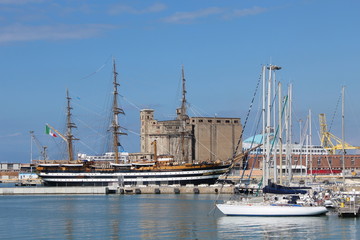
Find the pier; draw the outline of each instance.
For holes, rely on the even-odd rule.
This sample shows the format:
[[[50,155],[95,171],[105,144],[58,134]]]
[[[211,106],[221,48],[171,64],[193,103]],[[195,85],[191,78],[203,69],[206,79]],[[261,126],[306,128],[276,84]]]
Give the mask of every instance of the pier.
[[[338,211],[338,216],[341,217],[359,217],[360,215],[360,202],[358,197],[354,194],[346,197],[340,204],[339,208],[337,209]]]
[[[105,186],[93,187],[89,186],[85,187],[77,186],[79,187],[46,187],[42,186],[26,187],[20,187],[0,188],[0,195],[45,195],[68,194],[216,194],[220,193],[225,194],[232,194],[234,191],[234,186],[229,184],[223,185],[219,184],[215,185],[200,185],[196,186],[189,184],[185,186],[175,185],[156,185],[120,186]]]
[[[229,184],[223,185],[219,184],[213,185],[205,185],[207,184],[195,186],[191,184],[185,186],[175,185],[151,185],[127,186],[123,186],[107,187],[107,193],[109,194],[113,193],[118,194],[217,194],[221,192],[223,194],[232,194],[234,191],[234,186]]]
[[[340,207],[338,210],[338,216],[341,217],[359,217],[360,211],[360,206],[349,206],[345,207]]]

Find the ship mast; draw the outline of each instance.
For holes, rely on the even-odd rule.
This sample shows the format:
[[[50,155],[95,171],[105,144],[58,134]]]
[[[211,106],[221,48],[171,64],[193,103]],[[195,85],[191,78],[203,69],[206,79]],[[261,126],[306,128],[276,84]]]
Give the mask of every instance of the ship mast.
[[[77,128],[75,124],[71,120],[71,110],[72,108],[70,104],[71,98],[70,98],[68,89],[66,90],[67,108],[67,122],[66,127],[67,125],[67,131],[65,136],[67,144],[68,154],[68,158],[69,162],[70,162],[74,160],[73,153],[73,145],[72,141],[75,140],[79,140],[72,135],[72,128]]]
[[[184,72],[184,66],[182,66],[182,101],[180,111],[180,113],[178,117],[181,123],[180,127],[181,135],[181,160],[184,161],[184,160],[187,161],[188,159],[188,157],[185,150],[185,142],[186,122],[187,118],[188,120],[186,104],[187,103],[186,98],[186,87],[185,89],[186,82]]]
[[[113,140],[113,148],[115,156],[115,163],[118,164],[119,162],[119,152],[118,147],[122,145],[120,144],[119,139],[119,135],[127,135],[127,134],[120,131],[120,127],[118,119],[118,115],[121,114],[125,114],[123,110],[123,109],[118,107],[118,92],[117,87],[121,85],[117,83],[117,77],[118,73],[116,71],[116,67],[115,60],[113,60],[113,83],[114,87],[113,96],[112,117],[111,130],[112,130]]]
[[[187,94],[185,87],[186,82],[184,74],[184,68],[182,65],[182,96],[181,113],[181,118],[182,120],[186,120],[187,119],[186,110],[187,112],[186,105],[186,92]]]

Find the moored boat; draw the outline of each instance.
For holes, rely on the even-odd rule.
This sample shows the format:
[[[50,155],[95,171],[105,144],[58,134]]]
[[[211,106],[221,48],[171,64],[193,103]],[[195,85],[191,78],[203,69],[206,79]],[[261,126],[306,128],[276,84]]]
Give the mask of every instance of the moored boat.
[[[282,68],[271,64],[268,68],[269,70],[268,87],[266,90],[266,70],[265,65],[262,69],[263,87],[263,132],[262,141],[256,143],[263,144],[262,158],[263,162],[262,169],[263,176],[258,186],[262,188],[262,198],[250,197],[247,196],[240,199],[227,201],[223,203],[216,204],[217,208],[224,214],[230,216],[315,216],[327,213],[327,210],[324,206],[320,206],[315,202],[313,197],[310,197],[305,190],[291,188],[290,186],[284,186],[277,182],[278,179],[282,180],[282,166],[283,160],[282,155],[282,145],[280,145],[280,177],[277,176],[278,172],[276,157],[271,156],[275,142],[274,139],[277,135],[277,131],[272,135],[271,116],[272,114],[271,110],[272,106],[271,94],[272,74],[275,76],[274,71]],[[289,182],[292,177],[292,166],[288,164],[288,176]],[[282,116],[280,111],[278,131],[281,130]],[[304,195],[278,195],[281,194],[296,194],[306,194]],[[258,148],[248,150],[258,152]],[[244,157],[242,162],[247,164]],[[266,94],[268,98],[266,103],[265,99]],[[289,89],[289,95],[291,95],[291,89]],[[280,138],[282,138],[282,133],[280,133]],[[282,109],[281,105],[278,109]],[[250,146],[253,146],[253,141]],[[272,184],[271,180],[275,181]],[[273,138],[269,137],[273,135]],[[288,148],[288,154],[290,152]]]
[[[240,201],[228,201],[223,204],[216,204],[217,208],[224,214],[228,216],[268,216],[277,217],[300,216],[316,216],[325,214],[329,211],[323,206],[319,206],[309,198],[301,199],[298,195],[292,195],[289,200],[289,196],[279,199],[279,196],[276,195],[276,197],[258,202]]]
[[[113,68],[114,79],[113,83],[114,87],[113,95],[112,118],[110,130],[112,134],[113,151],[100,156],[88,156],[84,154],[79,154],[77,161],[72,158],[72,140],[76,140],[71,133],[71,130],[74,126],[70,119],[71,115],[70,98],[67,94],[68,107],[67,110],[67,132],[65,136],[49,125],[49,127],[54,131],[67,143],[69,159],[68,161],[58,162],[50,161],[39,164],[37,167],[38,174],[46,185],[51,186],[106,186],[115,183],[122,185],[146,185],[177,184],[181,185],[192,184],[196,185],[203,184],[212,184],[216,182],[219,177],[230,169],[231,163],[221,162],[188,162],[183,159],[179,161],[169,158],[162,159],[158,158],[156,151],[156,141],[154,141],[154,159],[138,161],[128,161],[128,153],[119,151],[120,144],[119,135],[124,135],[119,125],[118,114],[124,114],[123,109],[119,108],[117,103],[118,91],[117,74],[114,61]],[[186,121],[185,94],[185,90],[183,89],[182,114],[181,120]]]
[[[229,216],[280,216],[284,217],[295,216],[315,216],[325,214],[329,211],[325,207],[321,206],[304,206],[296,204],[274,205],[251,204],[247,205],[235,204],[217,204],[217,206],[222,213]]]
[[[175,166],[168,166],[156,167],[152,166],[140,167],[133,165],[127,170],[122,169],[115,165],[107,169],[96,169],[90,166],[77,166],[61,165],[55,169],[44,165],[39,164],[39,175],[47,186],[106,186],[112,183],[118,183],[121,185],[158,185],[165,184],[169,185],[176,184],[182,185],[191,184],[197,185],[202,184],[214,184],[221,175],[228,171],[229,165],[217,164],[210,164],[194,164]]]

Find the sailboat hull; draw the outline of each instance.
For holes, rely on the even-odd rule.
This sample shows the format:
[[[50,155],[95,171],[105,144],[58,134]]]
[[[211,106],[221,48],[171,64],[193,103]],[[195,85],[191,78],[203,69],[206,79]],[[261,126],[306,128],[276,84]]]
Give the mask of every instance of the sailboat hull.
[[[217,208],[224,214],[228,216],[279,216],[277,217],[286,216],[315,216],[324,214],[328,211],[325,207],[317,206],[305,206],[293,204],[273,205],[248,204],[216,204]]]

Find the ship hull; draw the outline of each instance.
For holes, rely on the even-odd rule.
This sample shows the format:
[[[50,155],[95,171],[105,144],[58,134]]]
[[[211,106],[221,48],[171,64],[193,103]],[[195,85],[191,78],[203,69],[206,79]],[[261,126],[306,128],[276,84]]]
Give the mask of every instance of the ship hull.
[[[127,185],[170,185],[177,184],[181,185],[192,184],[196,185],[203,184],[214,184],[220,176],[228,171],[229,166],[214,166],[212,167],[207,167],[194,169],[174,170],[158,170],[160,169],[143,171],[137,170],[130,170],[102,172],[68,172],[60,171],[56,172],[48,171],[39,172],[38,174],[42,179],[45,186],[107,186],[112,184]]]

